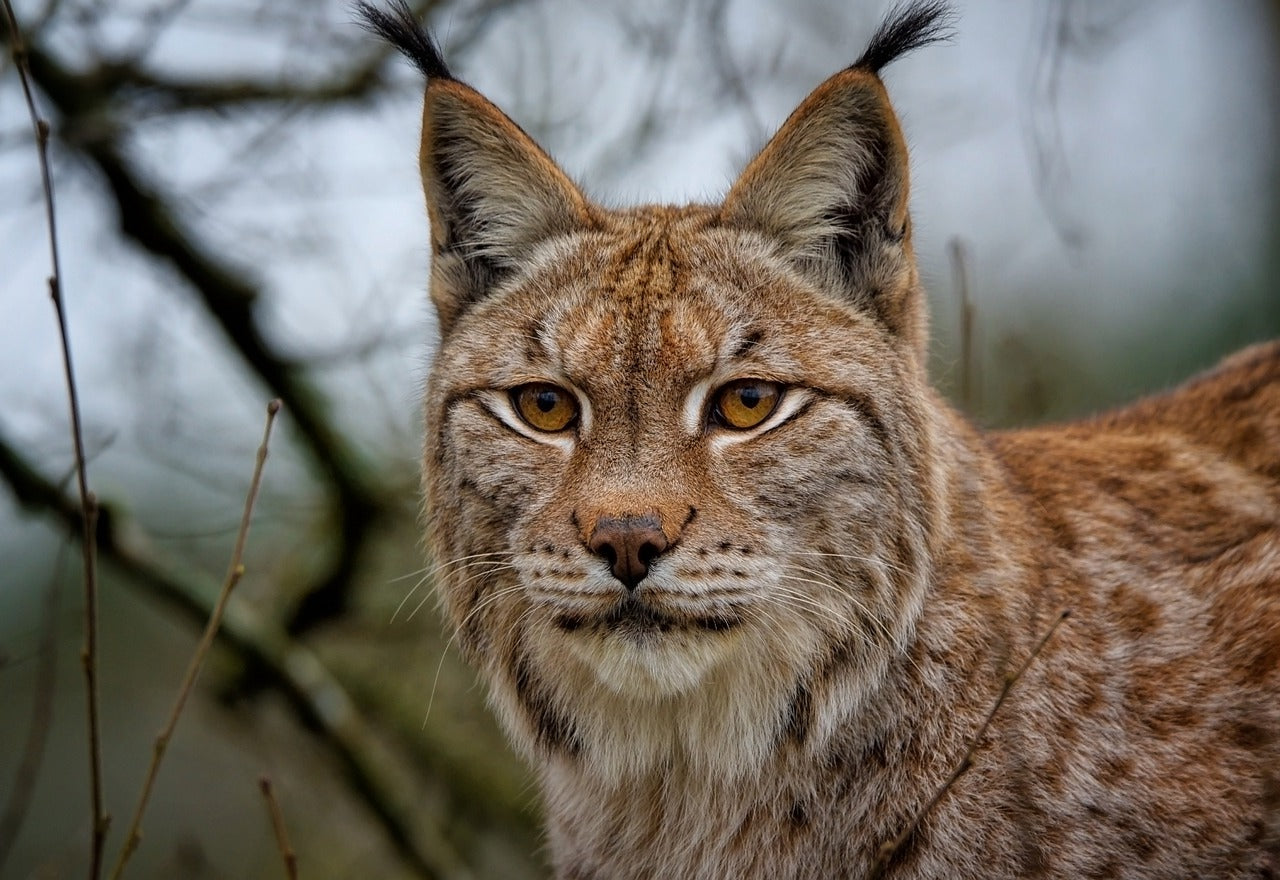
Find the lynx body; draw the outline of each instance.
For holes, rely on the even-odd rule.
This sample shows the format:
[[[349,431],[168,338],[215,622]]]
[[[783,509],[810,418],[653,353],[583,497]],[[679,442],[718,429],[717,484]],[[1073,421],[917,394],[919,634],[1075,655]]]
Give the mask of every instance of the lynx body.
[[[860,60],[809,95],[718,204],[608,211],[592,203],[510,119],[452,75],[406,10],[362,12],[427,73],[421,160],[433,242],[431,293],[443,335],[426,392],[425,523],[445,610],[512,740],[538,768],[555,871],[561,878],[782,878],[1271,877],[1280,863],[1280,345],[1256,346],[1182,388],[1110,415],[1066,426],[983,436],[932,391],[925,375],[926,316],[912,248],[905,144],[877,71],[892,58],[939,37],[945,9],[927,2],[893,14]],[[1000,692],[1065,610],[1070,613],[983,728]],[[944,785],[968,753],[965,772]]]

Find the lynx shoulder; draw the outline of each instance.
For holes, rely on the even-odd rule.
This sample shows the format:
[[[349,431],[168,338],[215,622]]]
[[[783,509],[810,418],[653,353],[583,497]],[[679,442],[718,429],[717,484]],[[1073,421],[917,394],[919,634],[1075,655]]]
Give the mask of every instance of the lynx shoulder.
[[[560,878],[1266,877],[1280,870],[1280,345],[1258,345],[1176,391],[1079,424],[989,435],[975,431],[931,390],[925,372],[926,316],[912,245],[906,146],[878,71],[898,56],[946,35],[946,6],[926,1],[895,10],[858,61],[817,87],[750,163],[720,204],[607,210],[591,201],[511,119],[454,76],[406,7],[361,9],[367,23],[407,54],[426,73],[420,163],[432,233],[431,293],[442,336],[426,389],[425,528],[446,613],[512,741],[538,769],[554,866]]]

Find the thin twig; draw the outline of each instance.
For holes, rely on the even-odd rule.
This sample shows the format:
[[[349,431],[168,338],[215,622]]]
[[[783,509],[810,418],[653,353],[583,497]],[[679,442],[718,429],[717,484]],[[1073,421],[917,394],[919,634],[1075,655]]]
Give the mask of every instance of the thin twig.
[[[290,880],[298,880],[297,857],[289,841],[284,822],[283,812],[275,796],[270,779],[264,775],[259,781],[259,787],[267,804],[278,848],[283,859],[286,877]]]
[[[152,758],[146,774],[141,792],[117,861],[111,875],[111,880],[119,880],[127,862],[141,840],[140,827],[160,766],[183,709],[201,669],[204,660],[217,634],[231,594],[244,573],[243,557],[254,505],[257,497],[268,452],[269,439],[276,415],[281,407],[280,400],[272,400],[267,407],[267,415],[261,444],[257,451],[255,463],[234,548],[222,588],[201,639],[191,659],[165,725],[154,741]]]
[[[96,540],[97,502],[89,488],[77,388],[70,350],[68,326],[62,293],[53,183],[48,159],[49,123],[38,113],[31,86],[27,53],[10,0],[2,0],[12,40],[11,48],[35,134],[42,181],[52,272],[48,280],[49,293],[56,313],[67,389],[76,472],[81,508],[83,575],[85,598],[85,640],[81,658],[86,687],[92,826],[90,878],[96,880],[101,874],[103,849],[110,819],[103,810],[101,742],[97,674],[98,597],[96,567]]]
[[[877,880],[885,875],[890,865],[900,854],[925,817],[947,793],[958,779],[971,767],[976,750],[984,738],[992,721],[1010,692],[1048,643],[1059,627],[1070,615],[1070,610],[1063,610],[1054,621],[1021,665],[1013,674],[1005,676],[1001,691],[957,766],[929,801],[920,809],[897,837],[881,846],[878,856],[868,875],[868,880]]]

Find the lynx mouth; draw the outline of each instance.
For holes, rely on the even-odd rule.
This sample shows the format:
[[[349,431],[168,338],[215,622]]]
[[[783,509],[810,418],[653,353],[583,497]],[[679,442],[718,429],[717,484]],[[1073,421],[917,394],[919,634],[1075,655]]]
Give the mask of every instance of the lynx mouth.
[[[688,630],[698,630],[710,632],[726,632],[738,626],[742,619],[736,614],[726,611],[710,614],[672,614],[657,608],[651,604],[634,596],[627,596],[603,614],[594,615],[562,613],[555,618],[555,624],[564,632],[574,632],[585,628],[636,635]]]

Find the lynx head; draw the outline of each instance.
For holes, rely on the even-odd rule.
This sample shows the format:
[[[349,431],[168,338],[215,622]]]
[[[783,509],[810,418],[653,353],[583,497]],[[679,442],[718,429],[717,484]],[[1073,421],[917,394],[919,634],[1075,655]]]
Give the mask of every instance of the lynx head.
[[[908,216],[908,165],[904,139],[877,71],[897,55],[942,37],[948,13],[941,3],[921,3],[892,13],[860,60],[817,87],[748,166],[720,204],[610,210],[593,203],[518,126],[481,95],[453,77],[407,10],[361,9],[368,23],[409,55],[427,74],[420,159],[433,245],[431,291],[442,335],[426,393],[426,530],[441,596],[464,651],[486,676],[494,705],[518,745],[550,762],[617,780],[659,765],[747,773],[778,749],[813,747],[872,693],[887,662],[909,641],[922,601],[940,505],[924,359],[926,327]]]

